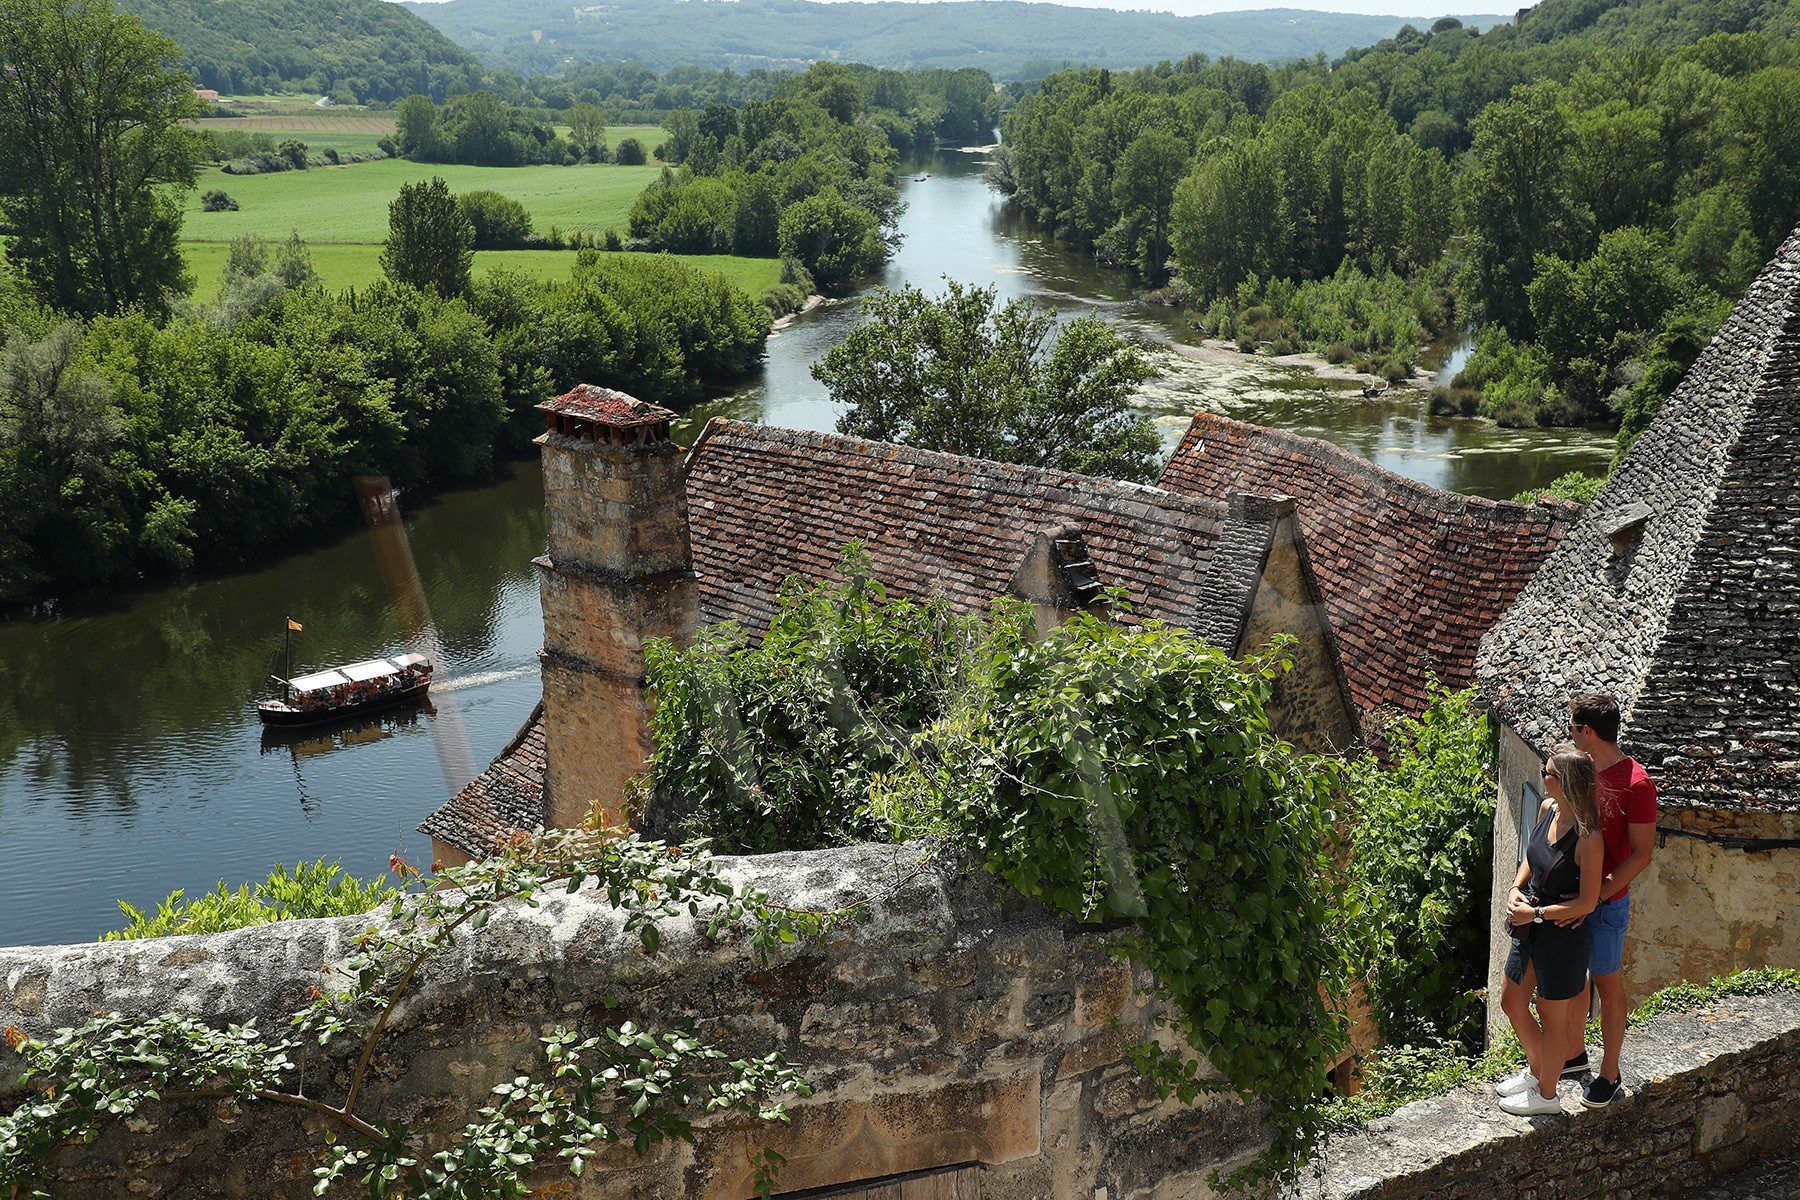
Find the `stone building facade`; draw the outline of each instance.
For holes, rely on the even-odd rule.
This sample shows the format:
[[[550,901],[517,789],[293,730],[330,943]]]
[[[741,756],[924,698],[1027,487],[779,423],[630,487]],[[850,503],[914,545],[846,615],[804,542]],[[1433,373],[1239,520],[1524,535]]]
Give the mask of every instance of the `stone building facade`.
[[[1479,682],[1501,727],[1493,929],[1537,803],[1540,764],[1567,732],[1566,699],[1577,691],[1615,694],[1625,714],[1623,747],[1645,764],[1661,788],[1657,846],[1651,867],[1634,882],[1624,972],[1632,995],[1753,965],[1800,966],[1800,493],[1794,473],[1800,458],[1800,233],[1786,242],[1593,501],[1480,647]],[[1495,989],[1507,947],[1496,931],[1490,974]]]

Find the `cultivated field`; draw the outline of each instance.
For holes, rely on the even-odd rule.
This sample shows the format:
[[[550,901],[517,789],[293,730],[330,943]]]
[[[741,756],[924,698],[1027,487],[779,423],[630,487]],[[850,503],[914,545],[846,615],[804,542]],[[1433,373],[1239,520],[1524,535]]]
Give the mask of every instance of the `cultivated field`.
[[[367,244],[309,244],[308,248],[322,284],[331,290],[366,286],[381,278],[380,246]],[[482,251],[475,254],[475,270],[478,275],[501,268],[519,271],[542,279],[562,279],[568,277],[576,255],[571,251],[524,250],[520,251]],[[695,267],[725,276],[756,298],[779,281],[780,267],[778,260],[721,255],[715,256],[672,255]],[[194,298],[205,301],[215,298],[229,247],[218,242],[188,242],[182,249],[196,282]]]
[[[203,118],[192,122],[195,127],[266,134],[280,141],[291,137],[304,142],[314,151],[332,147],[342,152],[362,153],[375,151],[379,140],[396,132],[393,114],[354,113],[341,115],[274,115],[231,118]],[[608,126],[604,138],[612,150],[627,137],[635,137],[649,154],[666,136],[666,131],[655,125]],[[569,127],[558,125],[557,131],[567,137]]]
[[[249,234],[278,240],[295,231],[308,243],[380,243],[387,237],[388,207],[403,183],[441,176],[455,193],[490,188],[520,201],[531,215],[536,229],[546,233],[553,224],[565,231],[584,230],[598,233],[612,227],[624,233],[629,211],[639,192],[658,176],[660,168],[601,165],[500,168],[421,163],[392,159],[339,167],[239,176],[210,169],[201,176],[198,187],[187,195],[183,234],[188,241],[223,242]],[[240,204],[240,211],[211,213],[200,211],[203,192],[221,188]]]

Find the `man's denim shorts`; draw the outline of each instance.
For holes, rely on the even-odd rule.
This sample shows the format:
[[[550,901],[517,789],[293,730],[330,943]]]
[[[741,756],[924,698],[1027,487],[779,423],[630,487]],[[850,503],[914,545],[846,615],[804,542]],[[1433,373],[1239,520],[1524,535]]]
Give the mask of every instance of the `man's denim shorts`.
[[[1624,944],[1630,913],[1630,893],[1599,904],[1586,922],[1592,932],[1589,971],[1592,976],[1602,976],[1614,974],[1622,968]]]

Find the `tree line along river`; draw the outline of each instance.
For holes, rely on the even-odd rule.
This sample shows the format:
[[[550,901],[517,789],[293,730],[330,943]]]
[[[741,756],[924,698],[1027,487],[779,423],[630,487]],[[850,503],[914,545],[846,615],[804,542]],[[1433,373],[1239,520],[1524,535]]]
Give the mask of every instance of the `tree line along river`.
[[[265,738],[252,709],[279,658],[283,619],[299,618],[296,670],[398,652],[401,628],[370,536],[354,531],[251,570],[88,600],[0,623],[0,944],[85,940],[120,924],[116,899],[148,907],[178,887],[196,895],[221,878],[234,885],[264,877],[274,863],[324,856],[365,877],[381,873],[393,852],[423,861],[430,845],[413,827],[513,735],[539,696],[536,654],[542,635],[532,558],[544,548],[540,474],[527,460],[487,487],[439,496],[406,512],[410,548],[436,633],[438,669],[429,707],[326,734]],[[1606,438],[1580,432],[1503,430],[1481,421],[1426,418],[1420,393],[1370,401],[1255,361],[1198,362],[1169,354],[1166,371],[1141,396],[1171,445],[1200,406],[1328,439],[1395,471],[1445,488],[1504,497],[1573,469],[1602,467],[1611,450]],[[1064,314],[1099,313],[1159,343],[1193,338],[1175,311],[1135,302],[1125,281],[1060,248],[1007,212],[982,179],[982,155],[944,150],[912,168],[930,177],[903,182],[902,242],[880,282],[936,289],[946,276],[1045,301]],[[684,415],[676,434],[685,442],[714,414],[808,428],[831,428],[837,414],[808,370],[854,321],[856,304],[847,301],[815,309],[772,337],[760,379]]]

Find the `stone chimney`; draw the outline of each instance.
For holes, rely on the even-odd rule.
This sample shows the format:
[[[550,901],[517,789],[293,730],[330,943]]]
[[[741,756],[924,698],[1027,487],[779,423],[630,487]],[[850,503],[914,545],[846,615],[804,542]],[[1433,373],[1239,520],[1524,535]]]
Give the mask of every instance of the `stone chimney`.
[[[626,781],[642,769],[653,748],[643,649],[645,641],[660,636],[688,645],[698,625],[698,598],[692,567],[682,452],[669,438],[672,411],[612,390],[585,384],[537,408],[546,413],[548,430],[535,441],[542,447],[548,553],[539,560],[545,639],[541,654],[546,748],[544,823],[550,828],[578,826],[597,805],[614,824],[622,824]]]

